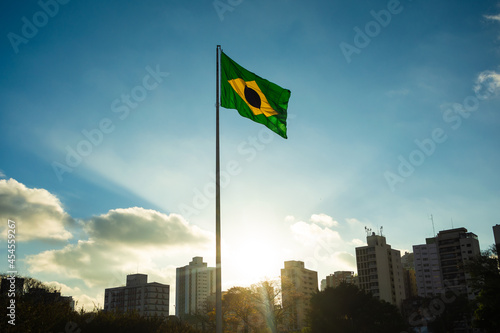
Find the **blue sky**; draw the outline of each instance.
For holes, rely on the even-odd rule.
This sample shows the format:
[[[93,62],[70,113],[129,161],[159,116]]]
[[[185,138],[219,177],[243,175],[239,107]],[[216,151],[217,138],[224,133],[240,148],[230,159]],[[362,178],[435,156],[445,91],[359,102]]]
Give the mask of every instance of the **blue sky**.
[[[41,0],[10,4],[5,7],[1,27],[0,128],[0,189],[1,247],[6,248],[7,218],[17,220],[18,272],[61,286],[62,293],[75,296],[81,305],[103,304],[104,288],[124,284],[126,274],[140,272],[150,275],[150,280],[175,285],[175,267],[187,265],[193,256],[203,256],[210,266],[215,266],[213,184],[215,140],[215,51],[217,43],[238,64],[291,91],[287,141],[232,110],[221,109],[223,288],[253,283],[264,277],[276,278],[285,260],[304,260],[307,267],[318,271],[320,279],[337,270],[355,270],[354,247],[365,243],[365,226],[382,231],[392,246],[405,252],[434,234],[429,216],[433,214],[436,231],[462,226],[478,235],[482,250],[493,244],[492,226],[499,223],[500,110],[500,5],[495,1],[309,1],[194,1],[90,2]],[[0,270],[5,272],[8,262],[0,262]]]

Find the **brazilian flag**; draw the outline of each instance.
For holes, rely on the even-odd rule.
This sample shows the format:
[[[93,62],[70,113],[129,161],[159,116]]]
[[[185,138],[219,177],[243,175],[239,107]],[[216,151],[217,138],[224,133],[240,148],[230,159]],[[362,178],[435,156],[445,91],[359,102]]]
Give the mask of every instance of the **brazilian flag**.
[[[221,106],[225,108],[234,109],[238,110],[240,115],[262,124],[286,139],[286,123],[288,102],[291,94],[290,90],[284,89],[273,83],[256,75],[242,67],[221,51]]]

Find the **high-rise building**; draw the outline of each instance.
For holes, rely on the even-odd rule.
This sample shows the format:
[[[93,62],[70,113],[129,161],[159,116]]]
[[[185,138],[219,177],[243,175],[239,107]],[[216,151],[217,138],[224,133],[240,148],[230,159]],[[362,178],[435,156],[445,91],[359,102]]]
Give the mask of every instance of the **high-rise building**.
[[[137,311],[140,315],[147,316],[157,316],[168,317],[169,313],[169,300],[170,286],[156,282],[148,283],[146,274],[133,274],[127,275],[126,286],[105,289],[104,307],[104,311],[113,311],[118,312]]]
[[[386,237],[373,233],[367,236],[367,246],[359,247],[355,248],[358,274],[358,284],[361,289],[371,293],[374,297],[388,302],[401,308],[402,301],[406,298],[405,293],[403,271],[401,263],[401,255],[399,250],[392,249],[390,245],[386,243]]]
[[[194,257],[192,261],[187,266],[176,268],[176,304],[175,306],[176,316],[181,317],[191,314],[201,313],[205,314],[207,310],[207,299],[211,293],[215,293],[216,289],[215,276],[215,268],[207,266],[202,257]]]
[[[456,228],[447,230],[440,231],[436,237],[426,239],[426,244],[418,245],[413,246],[418,291],[418,295],[422,297],[431,297],[435,295],[443,293],[448,290],[458,293],[467,294],[471,300],[476,296],[468,286],[468,281],[469,277],[466,271],[466,267],[467,262],[480,254],[479,242],[475,233],[467,232],[467,228]]]
[[[423,297],[431,297],[443,292],[443,282],[439,260],[438,247],[435,238],[426,238],[426,244],[416,245],[413,246],[414,260],[418,296]]]
[[[310,305],[310,299],[312,295],[318,291],[318,278],[317,273],[318,272],[304,268],[304,262],[300,261],[284,261],[284,269],[281,269],[282,303],[289,324],[287,329],[292,330],[300,330],[307,326],[306,318]]]
[[[468,285],[469,276],[465,266],[468,261],[480,254],[479,242],[477,236],[471,232],[467,232],[467,228],[457,228],[453,229],[440,231],[436,238],[436,243],[438,251],[441,271],[443,282],[443,289],[450,290],[468,295],[469,299],[475,298],[475,295]]]
[[[327,288],[328,287],[334,288],[340,285],[340,283],[344,282],[345,283],[349,283],[353,284],[354,282],[354,272],[350,271],[337,271],[333,273],[335,274],[331,274],[321,281],[321,290],[323,290]]]
[[[404,284],[405,290],[405,294],[406,298],[413,298],[418,296],[416,278],[416,272],[414,266],[414,254],[406,252],[401,258],[401,262],[403,269]]]
[[[401,263],[403,267],[404,268],[411,269],[409,268],[414,268],[414,255],[413,253],[405,252],[405,254],[401,256]]]
[[[493,226],[493,229],[495,244],[497,252],[497,255],[500,256],[500,225],[496,224],[498,225]]]

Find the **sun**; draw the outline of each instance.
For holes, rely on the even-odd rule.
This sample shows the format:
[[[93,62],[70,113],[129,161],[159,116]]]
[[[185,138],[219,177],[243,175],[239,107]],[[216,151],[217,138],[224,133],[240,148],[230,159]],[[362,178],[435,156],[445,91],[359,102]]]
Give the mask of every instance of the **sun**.
[[[284,264],[280,254],[280,251],[275,242],[266,240],[259,238],[247,237],[243,240],[229,244],[227,251],[229,252],[226,256],[226,263],[223,263],[224,269],[228,276],[233,282],[232,284],[240,286],[247,286],[265,280],[272,280],[280,276],[280,270]]]

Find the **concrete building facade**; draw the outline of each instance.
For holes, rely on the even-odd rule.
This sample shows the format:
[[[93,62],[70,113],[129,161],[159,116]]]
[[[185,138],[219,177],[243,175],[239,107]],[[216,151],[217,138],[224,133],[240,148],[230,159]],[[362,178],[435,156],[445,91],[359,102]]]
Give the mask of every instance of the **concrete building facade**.
[[[318,291],[318,276],[316,271],[306,269],[303,261],[284,261],[284,267],[281,271],[282,299],[282,304],[286,314],[288,325],[287,329],[292,330],[300,330],[307,326],[306,318],[310,305],[310,299],[312,295]]]
[[[440,231],[436,238],[436,243],[438,250],[444,289],[460,293],[467,294],[470,300],[476,297],[468,285],[469,276],[466,272],[465,266],[468,261],[480,254],[480,248],[477,236],[473,232],[468,232],[466,228],[457,228],[453,229]]]
[[[466,228],[455,228],[452,229],[440,231],[436,237],[426,239],[426,244],[418,245],[413,246],[418,291],[418,295],[422,297],[429,297],[446,292],[448,290],[456,294],[463,294],[467,295],[469,299],[475,299],[475,295],[469,286],[468,281],[470,277],[466,271],[467,262],[473,259],[480,254],[479,242],[477,236],[473,232],[468,232]]]
[[[335,274],[331,274],[321,281],[321,290],[325,290],[328,287],[334,288],[340,285],[342,282],[354,284],[354,272],[350,271],[337,271],[333,273]]]
[[[191,315],[199,313],[205,314],[207,310],[207,298],[216,291],[215,274],[215,267],[208,267],[207,263],[203,262],[203,257],[194,257],[192,261],[187,266],[176,268],[176,302],[175,306],[176,316],[181,318],[186,315]]]
[[[109,288],[105,288],[104,311],[113,311],[118,312],[137,311],[140,315],[147,316],[157,316],[168,317],[169,313],[169,302],[170,286],[156,282],[148,283],[146,274],[132,274],[127,276],[126,285],[121,287]]]
[[[401,258],[401,262],[403,269],[403,273],[406,299],[410,298],[414,298],[418,296],[416,278],[416,273],[414,265],[414,254],[406,252]]]
[[[371,293],[374,297],[388,302],[401,308],[402,301],[406,298],[405,292],[403,272],[400,251],[392,249],[386,242],[386,237],[373,233],[367,237],[367,246],[359,247],[355,248],[358,274],[358,284],[361,289]]]
[[[426,239],[426,244],[416,245],[413,246],[414,260],[415,271],[416,275],[417,291],[418,296],[423,297],[431,297],[443,292],[443,282],[439,260],[438,247],[435,241],[435,237]]]
[[[498,254],[500,257],[500,225],[496,224],[498,225],[496,225],[492,227],[493,229],[494,239],[497,252],[497,256]]]

